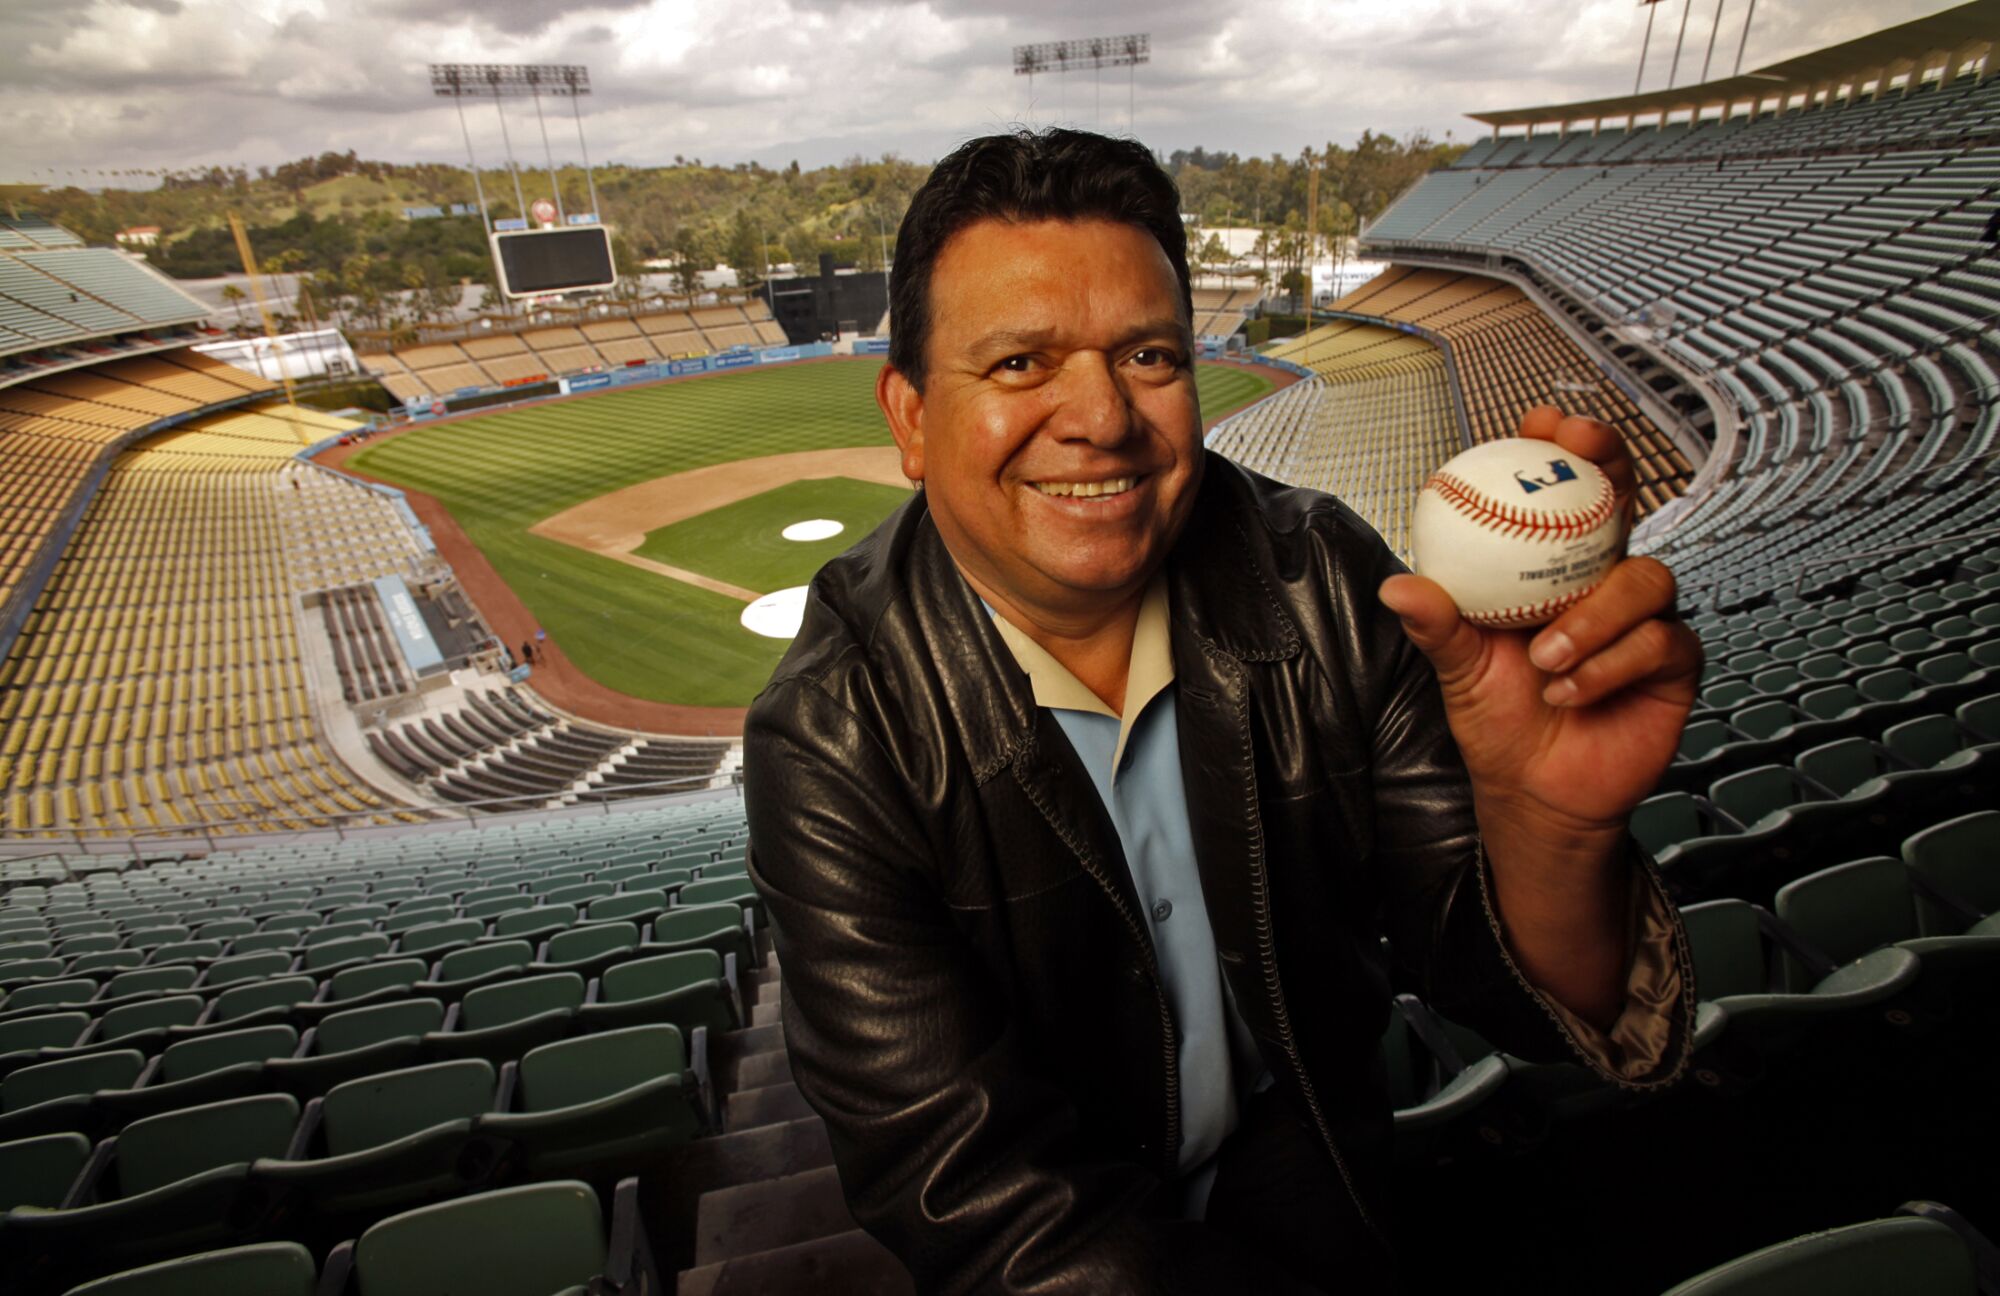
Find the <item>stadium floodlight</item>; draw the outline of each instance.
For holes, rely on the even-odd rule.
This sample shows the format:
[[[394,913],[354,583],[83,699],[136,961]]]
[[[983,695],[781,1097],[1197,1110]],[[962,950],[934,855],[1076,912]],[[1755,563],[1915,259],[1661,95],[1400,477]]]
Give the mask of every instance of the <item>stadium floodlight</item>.
[[[587,66],[575,65],[505,64],[430,64],[429,69],[433,94],[456,101],[484,219],[485,201],[469,133],[465,126],[462,103],[466,97],[492,98],[500,118],[502,136],[521,214],[528,214],[500,101],[505,98],[531,98],[534,102],[559,222],[568,223],[540,103],[543,94],[571,100],[584,163],[593,219],[598,219],[594,174],[584,139],[579,99],[592,93]]]
[[[1663,0],[1639,0],[1640,5],[1647,10],[1647,19],[1640,57],[1633,90],[1633,95],[1639,93],[1650,43],[1650,37],[1658,6]]]
[[[1029,86],[1031,109],[1033,98],[1033,77],[1038,74],[1089,70],[1097,72],[1098,114],[1101,119],[1101,72],[1104,68],[1126,67],[1128,71],[1128,132],[1132,125],[1135,94],[1132,68],[1150,62],[1150,33],[1134,33],[1116,36],[1097,37],[1013,46],[1013,72],[1030,78]]]

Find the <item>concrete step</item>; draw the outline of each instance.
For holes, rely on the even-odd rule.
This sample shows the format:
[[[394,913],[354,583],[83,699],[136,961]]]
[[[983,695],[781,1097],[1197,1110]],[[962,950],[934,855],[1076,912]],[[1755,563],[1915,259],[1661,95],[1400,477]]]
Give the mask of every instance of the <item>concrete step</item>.
[[[813,1115],[795,1084],[789,1082],[739,1090],[725,1098],[725,1130],[732,1132]]]
[[[700,1199],[706,1192],[775,1179],[832,1165],[832,1153],[823,1121],[814,1116],[691,1141],[670,1153],[657,1173],[649,1173],[642,1185],[642,1201],[663,1269],[671,1272],[694,1264],[696,1223]]]
[[[757,1054],[741,1059],[737,1064],[734,1076],[734,1090],[746,1090],[772,1085],[792,1083],[793,1078],[787,1051],[782,1049]]]
[[[824,1166],[773,1179],[710,1191],[701,1197],[697,1208],[695,1266],[699,1267],[759,1252],[846,1232],[856,1227],[848,1210],[834,1166]]]
[[[751,1007],[751,1027],[780,1024],[781,1004],[774,1002],[758,1002]]]
[[[916,1288],[907,1271],[879,1242],[857,1229],[684,1271],[678,1276],[677,1296],[770,1296],[777,1293],[810,1293],[814,1296],[914,1296]]]

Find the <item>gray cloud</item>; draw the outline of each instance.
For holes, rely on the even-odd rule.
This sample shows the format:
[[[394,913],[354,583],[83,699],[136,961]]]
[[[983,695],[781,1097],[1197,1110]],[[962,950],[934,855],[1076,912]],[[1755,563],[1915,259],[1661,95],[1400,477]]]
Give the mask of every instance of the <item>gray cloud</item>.
[[[1283,153],[1372,130],[1477,136],[1464,111],[1596,97],[1630,89],[1642,22],[1630,0],[1268,0],[1251,9],[1208,0],[1114,1],[1082,8],[1070,0],[1019,0],[1002,14],[976,0],[773,0],[731,5],[668,0],[81,0],[9,14],[9,40],[0,46],[0,109],[10,126],[0,179],[46,178],[49,169],[183,166],[228,161],[270,163],[331,148],[396,161],[461,159],[464,151],[452,110],[428,91],[429,61],[578,62],[590,65],[595,94],[584,105],[592,155],[648,164],[682,154],[719,162],[824,163],[855,154],[935,158],[966,137],[1029,118],[1125,130],[1129,83],[1137,136],[1163,151],[1197,144],[1245,153]],[[1945,7],[1941,0],[1760,0],[1746,64],[1752,67]],[[1033,78],[1011,75],[1012,44],[1137,30],[1152,33],[1152,62],[1134,71]],[[1662,6],[1646,80],[1664,83],[1679,6]],[[1691,20],[1680,79],[1698,69],[1714,7],[1703,2]],[[1730,0],[1716,46],[1719,71],[1732,64],[1744,0]],[[498,155],[498,125],[488,105],[467,114],[483,159]],[[517,152],[532,152],[533,111],[518,103],[506,109]],[[551,133],[560,157],[574,151],[568,121]]]

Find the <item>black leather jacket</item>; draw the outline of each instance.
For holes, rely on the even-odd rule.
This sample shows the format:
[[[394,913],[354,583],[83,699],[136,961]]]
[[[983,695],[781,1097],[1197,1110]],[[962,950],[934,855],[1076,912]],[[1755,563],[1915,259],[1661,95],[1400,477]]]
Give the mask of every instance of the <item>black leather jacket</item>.
[[[1181,1135],[1176,1030],[1117,836],[1087,776],[951,560],[920,494],[814,580],[801,634],[747,718],[745,771],[753,880],[767,903],[784,971],[783,1020],[795,1079],[826,1125],[854,1218],[905,1262],[925,1292],[1076,1293],[1271,1290],[1217,1232],[1163,1216]],[[1622,1086],[1659,1087],[1679,1076],[1692,1034],[1693,996],[1685,937],[1650,865],[1635,853],[1634,962],[1627,1011],[1609,1034],[1595,1031],[1528,986],[1507,953],[1493,911],[1468,790],[1430,669],[1374,594],[1397,563],[1371,530],[1331,496],[1283,487],[1209,454],[1194,513],[1167,562],[1181,760],[1203,892],[1232,994],[1286,1098],[1309,1117],[1370,1224],[1381,1229],[1390,1114],[1379,1056],[1392,987],[1410,990],[1521,1058],[1579,1059]]]

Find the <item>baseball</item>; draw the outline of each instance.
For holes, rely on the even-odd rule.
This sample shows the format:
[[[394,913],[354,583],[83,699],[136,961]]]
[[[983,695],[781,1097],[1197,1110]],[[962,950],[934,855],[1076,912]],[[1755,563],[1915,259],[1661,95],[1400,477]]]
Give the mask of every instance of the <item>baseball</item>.
[[[1593,463],[1548,441],[1513,438],[1484,443],[1460,453],[1433,472],[1419,494],[1411,521],[1410,538],[1414,571],[1443,585],[1465,619],[1483,627],[1522,628],[1544,624],[1589,593],[1623,554],[1626,530],[1610,481]]]

